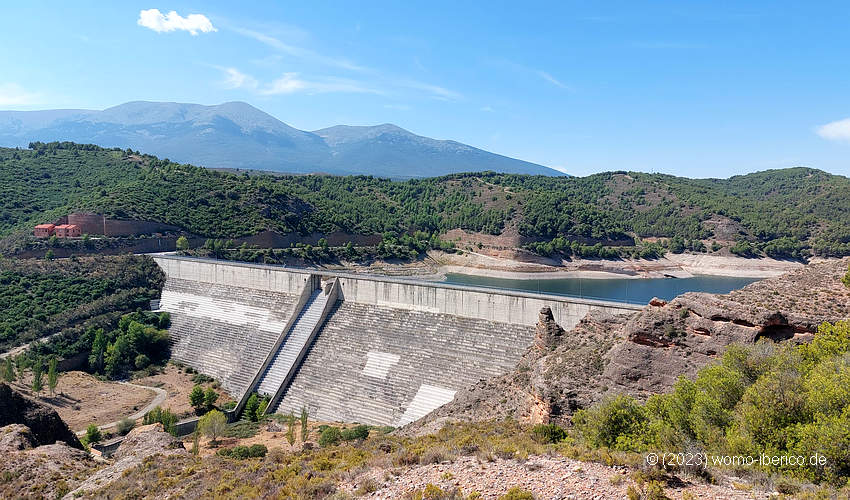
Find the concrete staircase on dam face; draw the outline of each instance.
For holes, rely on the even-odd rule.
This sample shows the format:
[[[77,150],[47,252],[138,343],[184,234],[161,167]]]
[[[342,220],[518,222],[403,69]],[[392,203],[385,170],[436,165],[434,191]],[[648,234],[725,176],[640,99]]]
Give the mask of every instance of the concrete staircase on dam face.
[[[274,396],[295,366],[302,351],[305,347],[322,316],[323,311],[329,296],[321,289],[316,289],[312,294],[302,309],[280,347],[265,370],[257,386],[257,392],[264,395]]]
[[[169,277],[163,289],[159,309],[171,313],[171,325],[170,329],[172,357],[194,368],[202,373],[215,377],[230,394],[238,398],[245,392],[268,355],[277,342],[294,310],[297,300],[297,295],[208,283],[201,283]]]
[[[452,400],[456,391],[474,384],[481,379],[500,375],[512,369],[533,341],[534,325],[506,324],[442,314],[384,307],[341,301],[334,305],[275,410],[279,413],[298,413],[302,407],[307,408],[311,417],[319,420],[357,422],[376,425],[404,425],[423,416],[434,409]]]

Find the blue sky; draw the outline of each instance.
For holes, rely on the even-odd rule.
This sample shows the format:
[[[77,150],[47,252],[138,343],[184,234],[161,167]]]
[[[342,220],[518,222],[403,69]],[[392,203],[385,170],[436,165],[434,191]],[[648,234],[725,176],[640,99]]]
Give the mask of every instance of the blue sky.
[[[598,171],[628,169],[700,177],[722,177],[764,169],[804,165],[850,176],[850,5],[846,2],[688,2],[684,1],[562,2],[187,2],[14,2],[0,7],[0,109],[103,108],[137,99],[213,104],[243,100],[298,128],[312,130],[336,124],[368,125],[391,122],[422,135],[455,140],[580,175]]]

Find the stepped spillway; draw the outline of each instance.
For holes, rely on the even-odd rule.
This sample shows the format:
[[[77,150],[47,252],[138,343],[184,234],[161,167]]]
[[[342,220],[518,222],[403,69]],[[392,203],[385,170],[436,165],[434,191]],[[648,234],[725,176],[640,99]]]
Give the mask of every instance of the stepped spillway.
[[[290,372],[294,368],[299,355],[305,346],[320,319],[324,307],[328,297],[321,288],[312,292],[311,296],[297,317],[285,339],[265,370],[257,386],[257,392],[263,395],[274,396]]]
[[[216,284],[206,284],[202,287],[196,282],[169,277],[165,284],[159,306],[161,310],[168,311],[172,317],[170,330],[172,358],[185,363],[202,373],[215,377],[229,393],[238,398],[247,390],[256,372],[282,333],[296,303],[297,295]]]

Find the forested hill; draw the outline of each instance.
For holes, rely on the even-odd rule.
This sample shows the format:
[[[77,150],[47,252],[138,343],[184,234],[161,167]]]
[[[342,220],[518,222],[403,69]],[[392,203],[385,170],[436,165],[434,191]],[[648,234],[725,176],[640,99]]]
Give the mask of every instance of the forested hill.
[[[215,238],[227,238],[253,234],[267,229],[283,232],[325,232],[376,233],[418,230],[437,233],[457,228],[494,234],[510,233],[550,242],[547,253],[575,241],[611,242],[631,238],[663,238],[674,251],[684,246],[698,251],[716,241],[734,243],[742,256],[759,250],[773,256],[848,255],[850,251],[850,179],[813,169],[799,168],[765,171],[723,180],[707,179],[694,180],[666,175],[625,172],[611,172],[576,178],[481,173],[459,174],[436,178],[395,181],[366,177],[252,175],[214,171],[126,151],[65,143],[33,144],[34,149],[0,149],[0,234],[29,229],[33,224],[48,221],[73,210],[91,210],[119,218],[152,220],[179,226],[192,233]]]

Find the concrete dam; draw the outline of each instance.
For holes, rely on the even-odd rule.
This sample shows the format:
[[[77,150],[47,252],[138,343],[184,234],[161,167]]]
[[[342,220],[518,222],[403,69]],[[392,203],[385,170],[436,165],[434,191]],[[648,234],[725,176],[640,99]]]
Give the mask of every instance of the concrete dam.
[[[172,358],[220,380],[223,387],[244,405],[247,395],[255,391],[270,397],[269,411],[297,414],[305,406],[312,419],[397,426],[412,422],[453,399],[456,392],[486,378],[510,372],[533,342],[539,310],[549,305],[557,322],[568,331],[592,309],[608,309],[614,312],[629,312],[641,308],[637,305],[383,277],[164,255],[152,256],[167,276],[159,309],[171,313]]]

